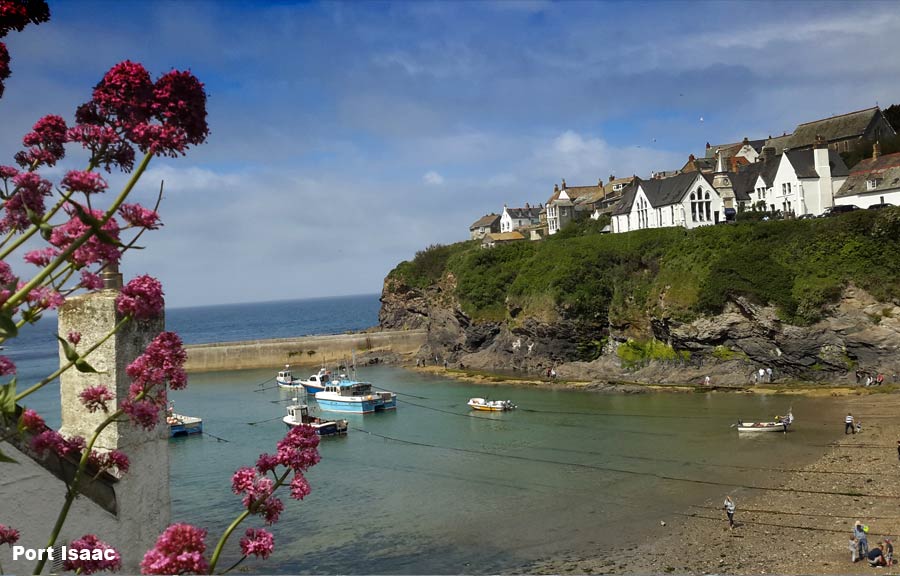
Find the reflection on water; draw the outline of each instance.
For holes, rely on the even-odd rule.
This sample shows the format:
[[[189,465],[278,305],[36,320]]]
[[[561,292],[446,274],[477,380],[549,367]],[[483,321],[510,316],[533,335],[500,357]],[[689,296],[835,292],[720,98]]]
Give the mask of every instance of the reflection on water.
[[[343,415],[352,427],[347,437],[322,440],[322,462],[308,474],[314,492],[302,502],[288,501],[280,522],[273,527],[277,548],[275,561],[249,568],[253,571],[292,573],[489,573],[515,570],[547,556],[567,554],[588,555],[609,546],[621,546],[637,540],[667,514],[727,493],[749,493],[737,485],[774,486],[777,480],[767,468],[799,466],[822,451],[819,446],[837,434],[838,410],[827,400],[720,394],[601,395],[596,393],[468,384],[387,367],[362,370],[360,376],[398,394],[398,410],[371,415]],[[273,375],[266,370],[194,375],[187,391],[173,394],[180,412],[203,417],[205,430],[225,440],[187,438],[171,443],[173,518],[209,527],[212,541],[239,511],[239,498],[230,493],[230,476],[237,467],[253,463],[260,452],[271,451],[286,429],[280,419],[291,393],[273,387],[259,393],[257,384]],[[790,402],[797,420],[793,433],[741,438],[730,425],[739,419],[762,420],[786,411]],[[471,412],[465,403],[472,396],[509,398],[521,408],[505,413]]]

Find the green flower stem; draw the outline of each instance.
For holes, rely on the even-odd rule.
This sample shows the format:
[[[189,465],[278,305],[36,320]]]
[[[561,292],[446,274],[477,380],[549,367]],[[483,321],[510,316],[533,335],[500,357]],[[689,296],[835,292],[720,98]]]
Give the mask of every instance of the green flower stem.
[[[210,561],[208,574],[213,574],[220,555],[227,540],[240,523],[250,515],[249,506],[248,509],[243,511],[229,526],[223,534],[217,544],[214,550],[213,555]],[[269,495],[273,494],[284,482],[291,471],[289,468],[276,482]],[[251,507],[256,503],[251,503]]]
[[[33,278],[21,289],[11,296],[2,306],[2,310],[7,311],[20,304],[30,291],[39,285],[77,249],[93,236],[94,230],[90,230],[77,239],[52,262]],[[99,222],[101,227],[109,221],[120,206],[126,199],[142,175],[153,156],[149,151],[144,157],[134,174]]]
[[[56,378],[65,371],[73,366],[74,362],[70,361],[42,380],[34,385],[16,395],[15,400],[17,402],[38,390]],[[128,315],[118,322],[114,328],[105,336],[100,340],[88,348],[80,357],[85,358],[105,342],[121,328],[125,324],[131,320],[131,315]]]
[[[61,509],[47,544],[47,548],[54,546],[67,517],[71,506],[78,494],[79,484],[90,457],[92,450],[94,444],[104,429],[121,415],[124,412],[120,409],[115,412],[104,420],[95,430],[93,435],[83,451],[75,474],[66,494],[66,499]],[[46,562],[46,557],[41,557],[33,573],[35,575],[40,575]],[[144,395],[144,391],[136,396],[136,400],[140,400]]]
[[[230,572],[236,568],[245,560],[246,560],[247,556],[243,556],[238,560],[231,566],[225,570],[221,572],[219,572],[220,575],[223,574]]]
[[[37,232],[40,228],[36,225],[31,225],[23,235],[18,238],[15,242],[0,253],[0,260],[4,260],[13,252]],[[42,222],[47,222],[62,208],[72,195],[72,191],[67,194],[64,194],[53,208],[43,216]],[[13,229],[7,236],[0,245],[3,246],[7,243],[15,231]]]

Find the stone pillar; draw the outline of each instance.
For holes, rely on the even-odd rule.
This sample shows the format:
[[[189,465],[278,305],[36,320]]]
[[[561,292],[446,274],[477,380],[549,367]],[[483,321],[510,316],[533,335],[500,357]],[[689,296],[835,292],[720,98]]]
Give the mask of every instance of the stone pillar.
[[[158,535],[168,526],[170,517],[168,431],[161,414],[161,423],[152,431],[148,432],[127,422],[114,423],[107,427],[95,443],[95,449],[106,450],[117,449],[127,454],[130,460],[130,469],[115,485],[119,531],[114,534],[97,534],[100,538],[115,546],[122,554],[124,573],[139,573],[139,565],[144,553],[153,546]],[[152,320],[128,322],[85,359],[98,373],[82,373],[71,367],[60,378],[62,424],[59,432],[66,436],[79,435],[89,438],[98,424],[107,417],[103,412],[89,413],[80,402],[78,394],[87,386],[106,385],[116,397],[109,405],[113,412],[128,395],[130,382],[125,369],[165,327],[164,317]],[[59,311],[59,334],[64,340],[70,332],[79,332],[82,338],[76,349],[83,351],[107,335],[122,318],[116,309],[115,302],[122,277],[114,270],[103,275],[105,289],[69,298]],[[77,526],[81,534],[91,532],[90,526]],[[68,362],[60,346],[60,363]],[[70,518],[67,524],[73,526],[78,523],[78,519]]]

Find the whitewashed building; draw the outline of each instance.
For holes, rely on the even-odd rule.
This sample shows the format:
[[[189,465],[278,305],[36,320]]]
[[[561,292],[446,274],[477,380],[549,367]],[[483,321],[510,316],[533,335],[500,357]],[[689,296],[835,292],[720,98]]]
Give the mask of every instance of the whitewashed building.
[[[612,232],[618,233],[641,229],[680,226],[690,229],[706,225],[716,224],[724,220],[723,201],[705,174],[698,172],[690,172],[666,178],[645,180],[637,179],[624,191],[622,199],[612,213]]]
[[[787,150],[780,156],[778,166],[766,202],[767,209],[771,211],[781,211],[784,215],[800,216],[808,214],[818,216],[834,204],[834,197],[847,178],[849,173],[846,166],[838,153],[828,148],[826,143],[820,140],[815,149],[795,150]]]
[[[872,206],[891,204],[895,206],[900,206],[900,153],[885,155],[880,154],[879,145],[875,143],[873,157],[862,161],[852,168],[847,179],[835,195],[835,205],[855,205],[861,208],[868,208]]]
[[[543,206],[531,206],[527,203],[524,208],[509,208],[505,205],[500,218],[500,233],[510,232],[520,228],[540,224],[540,214]]]

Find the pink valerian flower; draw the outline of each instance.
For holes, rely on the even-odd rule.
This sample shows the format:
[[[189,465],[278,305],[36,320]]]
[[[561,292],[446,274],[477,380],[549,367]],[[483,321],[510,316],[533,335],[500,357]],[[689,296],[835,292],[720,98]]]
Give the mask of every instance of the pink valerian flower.
[[[25,261],[40,267],[45,267],[59,255],[59,250],[52,247],[48,247],[42,249],[34,250],[27,252],[24,256]]]
[[[311,488],[306,478],[299,472],[295,474],[290,485],[291,494],[291,498],[298,500],[302,500],[303,498],[311,493]]]
[[[79,539],[72,541],[68,547],[70,551],[79,551],[79,559],[64,559],[63,570],[69,572],[75,572],[87,575],[103,571],[118,571],[121,567],[121,556],[112,546],[100,540],[94,535],[88,534]],[[83,560],[80,556],[86,552],[89,558]],[[107,559],[108,555],[112,558]]]
[[[244,494],[242,502],[249,512],[262,516],[267,524],[271,524],[277,521],[284,507],[280,499],[273,496],[275,486],[273,479],[258,475],[255,469],[248,467],[244,467],[236,471],[232,479],[232,490],[237,494]]]
[[[11,267],[4,261],[0,259],[0,285],[12,285],[16,283],[16,277],[13,273]]]
[[[268,525],[272,525],[278,521],[280,517],[280,513],[284,510],[284,503],[279,499],[272,496],[256,504],[253,511],[263,517],[264,522]]]
[[[33,128],[23,139],[23,144],[31,148],[16,154],[15,159],[23,168],[31,168],[37,165],[44,164],[48,166],[52,166],[66,155],[64,145],[67,141],[67,127],[64,119],[56,115],[47,115],[38,121]]]
[[[183,348],[180,337],[172,332],[162,332],[150,343],[142,354],[126,368],[126,372],[133,382],[139,389],[148,390],[167,381],[172,389],[183,389],[187,383],[187,377],[183,367],[187,355]]]
[[[111,120],[112,125],[128,133],[137,125],[146,121],[150,116],[150,109],[153,97],[153,84],[149,74],[142,64],[127,60],[113,66],[104,76],[94,89],[92,103],[96,105],[98,112]]]
[[[114,468],[123,474],[127,472],[130,466],[130,461],[127,455],[120,451],[116,450],[105,452],[101,452],[93,451],[89,457],[89,462],[99,471],[106,471]]]
[[[55,309],[62,305],[65,301],[65,297],[50,286],[39,286],[32,289],[26,296],[26,300],[34,306],[44,309]]]
[[[65,250],[80,237],[86,234],[90,234],[89,239],[80,246],[69,256],[69,260],[80,266],[101,262],[108,262],[117,263],[121,255],[116,244],[105,242],[101,237],[92,233],[90,225],[83,222],[74,209],[66,208],[71,217],[69,221],[54,228],[50,237],[50,243],[61,250]],[[115,218],[111,218],[100,228],[114,243],[119,241],[119,226]],[[101,220],[104,214],[101,210],[90,210],[90,215],[97,220]]]
[[[32,409],[25,409],[20,416],[19,425],[22,429],[31,432],[40,432],[45,430],[46,426],[44,419],[35,411]]]
[[[245,556],[254,555],[266,559],[271,555],[274,550],[274,539],[272,534],[263,529],[250,528],[246,530],[245,535],[240,541],[241,552]]]
[[[124,315],[131,315],[137,319],[148,319],[158,317],[164,308],[164,301],[161,283],[156,279],[148,275],[143,275],[130,280],[121,290],[116,299],[116,305],[119,312]]]
[[[119,210],[119,214],[123,220],[132,226],[152,230],[158,229],[161,224],[159,215],[156,211],[148,209],[138,204],[122,204]]]
[[[40,455],[43,455],[47,450],[58,453],[65,440],[57,431],[48,429],[32,437],[31,442],[32,449]]]
[[[17,542],[20,538],[20,534],[18,530],[12,528],[5,525],[0,524],[0,545],[5,544],[11,546]]]
[[[57,453],[61,456],[72,456],[74,457],[80,455],[85,448],[86,442],[84,438],[80,436],[73,436],[68,438],[63,437],[62,443],[57,448]]]
[[[311,426],[297,426],[292,428],[282,440],[278,442],[276,456],[280,464],[297,472],[304,471],[320,461],[320,457],[317,448],[320,439]]]
[[[103,192],[109,186],[105,181],[98,173],[78,170],[74,170],[68,172],[60,182],[61,187],[71,192],[81,192],[87,194],[93,194]]]
[[[12,375],[16,374],[17,369],[15,364],[12,360],[5,356],[0,356],[0,376]]]
[[[70,331],[67,335],[67,341],[76,346],[80,343],[81,337],[81,332],[75,331]]]
[[[159,78],[153,89],[153,100],[151,106],[152,117],[160,124],[148,122],[134,125],[129,137],[145,152],[174,157],[184,153],[189,145],[196,145],[205,141],[209,133],[206,108],[206,95],[203,84],[190,72],[173,70]]]
[[[0,165],[0,179],[5,181],[15,177],[19,172],[19,170],[13,167]]]
[[[36,172],[21,172],[13,177],[15,192],[4,204],[5,212],[4,216],[0,222],[0,232],[7,232],[11,230],[23,230],[31,224],[28,213],[30,211],[37,217],[42,217],[45,211],[44,199],[51,193],[52,186],[50,182],[43,179]]]
[[[114,399],[114,396],[106,386],[102,385],[85,387],[79,394],[80,400],[91,414],[101,409],[104,413],[108,413],[108,402]]]
[[[151,399],[135,401],[130,399],[122,402],[121,407],[124,413],[128,415],[133,422],[148,431],[152,430],[159,424],[161,407]]]
[[[256,472],[253,468],[247,467],[242,467],[235,472],[232,478],[232,489],[235,494],[242,494],[253,487],[257,476]]]
[[[135,154],[133,147],[121,137],[113,128],[99,124],[105,122],[104,118],[96,112],[96,106],[91,102],[80,107],[76,113],[76,120],[80,123],[69,130],[67,135],[70,141],[81,143],[83,147],[91,152],[91,160],[98,167],[103,167],[109,173],[112,166],[117,166],[125,172],[129,172],[133,169]]]
[[[2,98],[5,87],[4,82],[10,75],[9,62],[10,60],[8,51],[4,42],[0,42],[0,96]]]
[[[98,290],[103,288],[103,281],[99,275],[82,269],[81,274],[81,280],[80,285],[87,290]]]
[[[33,0],[28,2],[18,1],[0,1],[0,38],[4,37],[9,31],[14,30],[20,32],[30,23],[37,24],[48,21],[50,16],[49,8],[44,0]]]
[[[181,523],[169,526],[158,539],[154,547],[146,553],[141,563],[141,574],[178,574],[187,573],[204,574],[208,572],[209,566],[203,555],[206,549],[205,537],[207,531],[190,525]]]
[[[278,459],[276,456],[264,453],[260,455],[257,461],[256,466],[257,470],[262,474],[264,474],[275,469],[278,464]]]

